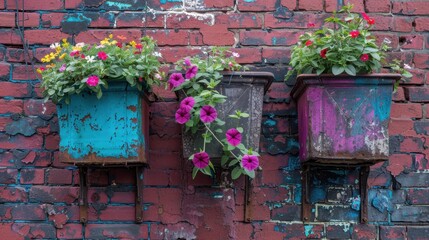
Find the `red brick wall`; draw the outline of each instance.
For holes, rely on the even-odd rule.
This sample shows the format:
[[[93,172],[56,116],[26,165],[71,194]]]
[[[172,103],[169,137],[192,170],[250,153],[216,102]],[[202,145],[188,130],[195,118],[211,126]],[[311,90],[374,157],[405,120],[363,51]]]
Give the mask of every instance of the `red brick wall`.
[[[429,221],[429,166],[427,158],[429,127],[428,114],[429,92],[426,85],[429,80],[429,2],[424,0],[207,0],[148,0],[147,20],[143,22],[145,1],[117,0],[0,0],[0,231],[2,239],[44,238],[81,239],[123,238],[129,239],[317,239],[325,237],[329,239],[428,239],[429,229],[425,224]],[[221,188],[209,178],[201,176],[192,181],[190,164],[180,157],[181,147],[180,127],[174,122],[174,114],[177,103],[172,94],[163,92],[164,101],[155,102],[151,108],[150,169],[145,169],[143,194],[144,216],[142,225],[134,223],[134,188],[136,184],[131,169],[91,170],[90,177],[88,225],[79,224],[79,178],[77,167],[61,164],[58,158],[58,130],[55,105],[43,102],[34,69],[48,50],[50,43],[69,37],[70,30],[77,30],[76,41],[97,41],[112,33],[125,35],[129,38],[138,38],[145,33],[157,39],[165,61],[171,63],[185,56],[200,53],[202,47],[217,45],[230,46],[242,56],[238,60],[252,69],[274,72],[276,80],[265,97],[262,144],[262,168],[253,183],[251,203],[252,223],[244,223],[244,179],[239,179],[232,188]],[[318,196],[314,221],[305,225],[301,221],[301,171],[298,158],[297,129],[297,114],[295,104],[289,95],[291,87],[283,82],[289,59],[290,48],[311,21],[320,26],[322,19],[338,8],[338,2],[352,2],[356,12],[365,11],[376,20],[376,33],[381,40],[386,37],[392,41],[393,47],[392,57],[399,57],[412,67],[414,76],[411,81],[402,84],[394,96],[390,126],[391,150],[391,161],[373,166],[369,178],[369,224],[358,224],[359,212],[351,208],[351,199],[358,196],[357,171],[340,171],[314,178],[312,196]],[[77,15],[88,22],[79,29],[70,29],[66,20]]]

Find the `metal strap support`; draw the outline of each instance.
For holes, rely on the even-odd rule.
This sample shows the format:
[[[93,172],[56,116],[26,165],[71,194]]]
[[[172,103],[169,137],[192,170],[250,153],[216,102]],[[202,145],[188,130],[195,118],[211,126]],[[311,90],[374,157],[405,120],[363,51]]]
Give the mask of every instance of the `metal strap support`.
[[[251,200],[251,180],[249,176],[245,176],[244,202],[244,222],[250,222],[252,221],[252,217]]]
[[[368,221],[368,191],[367,182],[370,170],[370,166],[362,166],[360,170],[360,180],[359,178],[360,184],[360,195],[361,199],[360,214],[360,219],[361,223],[367,223]]]
[[[79,203],[80,221],[81,223],[86,224],[88,220],[88,212],[87,214],[88,206],[88,175],[87,177],[88,172],[88,168],[86,167],[79,167],[80,190],[79,199]]]
[[[142,223],[143,221],[143,211],[142,207],[143,201],[143,192],[142,194],[143,188],[143,167],[139,166],[137,166],[136,168],[135,166],[136,182],[136,191],[135,210],[135,221],[138,223]]]
[[[310,166],[308,165],[303,165],[303,170],[302,175],[303,173],[302,180],[302,187],[301,185],[302,191],[302,204],[301,208],[302,220],[305,222],[310,221],[311,215],[311,204],[309,195],[310,189],[309,182],[310,184],[310,178],[309,180],[310,174],[309,175],[310,170]]]

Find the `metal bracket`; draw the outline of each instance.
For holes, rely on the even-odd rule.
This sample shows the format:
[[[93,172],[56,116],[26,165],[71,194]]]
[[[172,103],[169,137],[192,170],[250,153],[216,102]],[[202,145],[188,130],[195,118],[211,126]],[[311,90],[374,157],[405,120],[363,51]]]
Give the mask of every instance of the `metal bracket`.
[[[252,192],[251,188],[252,186],[250,177],[246,176],[245,177],[244,196],[244,222],[251,222],[252,220],[252,216],[251,199],[251,192]]]
[[[80,190],[79,199],[79,203],[80,221],[82,224],[86,224],[88,220],[88,189],[89,185],[88,174],[88,165],[79,167]],[[138,224],[143,222],[143,210],[142,206],[143,202],[143,174],[144,166],[135,166],[136,188],[135,212],[135,220]]]
[[[325,166],[308,164],[304,164],[302,167],[302,204],[301,209],[302,217],[302,221],[305,222],[311,221],[311,211],[312,205],[310,199],[310,178],[313,167],[322,167],[326,168],[330,167],[341,168],[355,168],[358,166],[341,166],[337,165]],[[367,181],[369,174],[370,170],[370,166],[363,165],[365,166],[360,166],[359,176],[360,206],[360,223],[368,223],[368,194]]]

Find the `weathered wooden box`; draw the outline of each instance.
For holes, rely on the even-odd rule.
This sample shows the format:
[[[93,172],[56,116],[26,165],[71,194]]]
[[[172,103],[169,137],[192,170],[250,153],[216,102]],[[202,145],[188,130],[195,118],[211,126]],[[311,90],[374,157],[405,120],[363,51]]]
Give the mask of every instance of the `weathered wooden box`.
[[[336,164],[365,165],[387,160],[389,156],[389,140],[388,127],[393,87],[394,82],[401,77],[396,74],[375,74],[360,76],[342,76],[302,74],[298,76],[296,84],[292,90],[291,94],[293,98],[297,99],[300,153],[301,162],[324,164]]]
[[[70,100],[70,104],[58,104],[57,109],[60,131],[60,161],[64,163],[98,165],[113,165],[117,164],[126,165],[139,163],[143,163],[147,162],[148,147],[147,143],[148,139],[149,126],[148,121],[148,103],[144,98],[143,93],[123,82],[109,82],[109,88],[103,91],[103,95],[101,99],[97,99],[95,95],[88,92],[72,96]]]

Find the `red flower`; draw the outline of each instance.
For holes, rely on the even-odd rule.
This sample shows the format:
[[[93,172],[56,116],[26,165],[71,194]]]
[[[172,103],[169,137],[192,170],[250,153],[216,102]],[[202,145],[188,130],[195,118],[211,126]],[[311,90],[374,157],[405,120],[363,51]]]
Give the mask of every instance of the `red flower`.
[[[83,54],[81,54],[80,58],[81,57],[83,60],[86,56]]]
[[[75,50],[75,51],[70,52],[70,56],[73,56],[71,57],[76,56],[80,54],[79,51]]]
[[[327,48],[324,49],[320,51],[320,55],[324,60],[326,58],[326,54],[328,50]]]
[[[315,23],[311,22],[309,22],[308,24],[307,22],[307,27],[310,28],[315,27]]]
[[[136,49],[141,50],[142,48],[142,44],[136,44],[135,47]]]
[[[371,25],[375,24],[375,20],[371,18],[370,17],[367,21],[368,24]]]
[[[309,40],[308,39],[305,43],[305,44],[307,47],[312,45],[313,43],[313,41]]]
[[[369,59],[369,55],[367,54],[362,54],[360,58],[361,61],[364,62],[368,61]]]
[[[101,60],[105,60],[109,57],[108,56],[105,52],[101,51],[97,53],[99,59],[100,58]]]
[[[350,36],[353,38],[357,38],[359,36],[360,32],[358,30],[354,30],[350,32]]]
[[[122,48],[123,46],[121,42],[117,42],[116,45],[117,47]]]
[[[363,12],[361,13],[364,20],[368,21],[368,19],[370,19],[368,15],[365,13]]]

